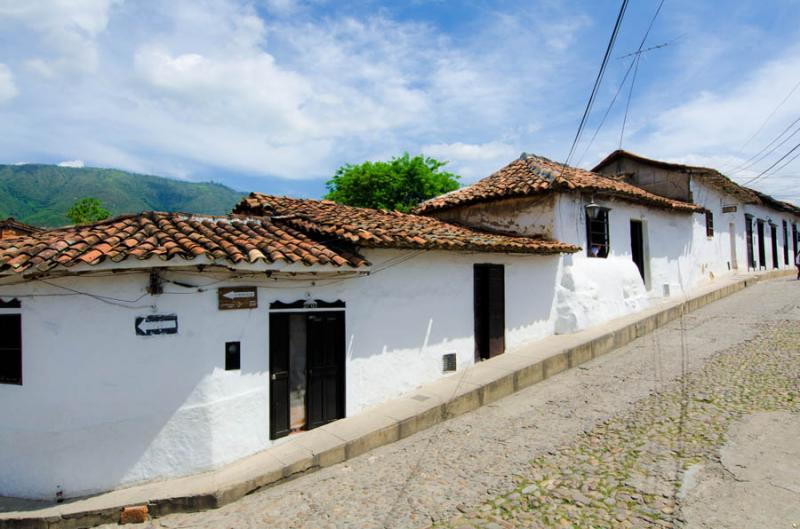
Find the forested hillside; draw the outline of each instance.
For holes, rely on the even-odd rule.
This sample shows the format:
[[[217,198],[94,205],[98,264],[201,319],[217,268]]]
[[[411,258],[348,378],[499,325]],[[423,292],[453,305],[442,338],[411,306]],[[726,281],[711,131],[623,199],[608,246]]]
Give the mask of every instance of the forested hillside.
[[[22,222],[39,226],[51,227],[69,224],[65,213],[78,198],[91,197],[98,198],[113,215],[149,210],[180,211],[220,215],[228,213],[243,194],[223,185],[215,183],[196,183],[149,175],[136,174],[113,169],[63,167],[53,165],[28,164],[24,165],[0,165],[0,218],[13,217]]]

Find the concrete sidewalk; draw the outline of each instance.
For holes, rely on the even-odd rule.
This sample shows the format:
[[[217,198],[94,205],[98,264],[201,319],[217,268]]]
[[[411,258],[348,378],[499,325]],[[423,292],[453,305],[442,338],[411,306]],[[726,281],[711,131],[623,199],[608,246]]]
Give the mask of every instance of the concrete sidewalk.
[[[142,485],[57,505],[0,499],[0,527],[84,527],[118,521],[124,506],[145,505],[151,516],[215,508],[231,502],[258,488],[316,469],[332,465],[397,440],[493,401],[617,348],[689,312],[746,287],[763,278],[794,273],[785,271],[727,278],[696,292],[687,299],[667,301],[644,311],[575,334],[550,337],[527,345],[421,388],[409,395],[373,408],[363,413],[290,438],[277,446],[218,470],[184,478]]]

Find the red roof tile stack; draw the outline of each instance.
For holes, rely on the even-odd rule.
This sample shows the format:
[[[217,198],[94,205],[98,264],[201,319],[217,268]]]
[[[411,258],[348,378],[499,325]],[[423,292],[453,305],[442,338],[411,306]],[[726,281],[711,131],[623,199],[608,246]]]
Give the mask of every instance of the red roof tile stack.
[[[285,223],[307,233],[348,242],[360,247],[379,248],[431,249],[494,252],[549,254],[579,251],[575,246],[546,238],[504,234],[474,229],[423,216],[340,205],[329,201],[306,200],[252,193],[235,207],[234,213],[269,215],[277,222]]]
[[[269,218],[223,217],[198,216],[174,213],[146,212],[136,215],[128,215],[88,225],[42,231],[31,235],[0,241],[0,272],[44,273],[58,266],[69,267],[80,264],[94,265],[107,261],[116,263],[133,258],[140,260],[155,258],[165,261],[176,259],[191,261],[200,255],[225,264],[277,262],[357,267],[368,263],[355,252],[345,251],[316,241],[292,227],[273,223]]]
[[[474,184],[429,200],[419,205],[413,212],[424,214],[460,206],[502,199],[534,195],[557,191],[589,191],[618,197],[628,201],[641,203],[656,207],[686,212],[692,212],[700,210],[695,205],[659,196],[632,185],[579,168],[566,166],[543,157],[525,154],[498,171]]]

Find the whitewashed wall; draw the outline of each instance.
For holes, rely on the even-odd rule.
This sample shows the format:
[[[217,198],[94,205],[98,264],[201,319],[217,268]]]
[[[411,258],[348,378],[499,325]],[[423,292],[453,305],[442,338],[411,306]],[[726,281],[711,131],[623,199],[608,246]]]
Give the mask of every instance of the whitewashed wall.
[[[620,200],[596,197],[594,202],[609,209],[609,253],[607,258],[592,258],[584,251],[564,258],[564,271],[558,291],[559,303],[556,327],[559,333],[571,332],[640,310],[648,306],[651,298],[663,297],[667,284],[670,296],[681,293],[689,288],[692,268],[691,232],[696,215],[662,210]],[[560,221],[554,235],[560,240],[586,248],[585,205],[590,198],[574,194],[561,194],[558,200],[556,218]],[[630,225],[631,219],[643,222],[646,286],[632,258]]]
[[[0,287],[1,297],[22,296],[23,348],[23,386],[0,385],[0,495],[53,499],[60,489],[68,498],[148,480],[179,476],[215,467],[261,450],[270,444],[268,402],[268,308],[270,301],[294,301],[307,297],[346,301],[347,348],[346,381],[347,416],[442,376],[442,353],[456,352],[460,370],[474,363],[472,263],[492,262],[505,265],[507,347],[553,334],[552,307],[559,266],[558,256],[520,256],[427,252],[402,263],[384,267],[410,252],[377,250],[365,252],[378,272],[371,276],[333,281],[270,280],[263,276],[221,281],[200,294],[167,282],[165,295],[146,295],[146,273],[52,280],[57,284],[85,292],[136,301],[126,308],[78,295],[41,296],[66,292],[40,283]],[[218,311],[217,287],[235,285],[259,285],[259,308],[251,310]],[[134,334],[134,317],[152,313],[177,313],[179,320],[179,334],[143,337]],[[224,371],[224,343],[241,341],[241,371]],[[166,278],[199,285],[215,282],[213,275],[166,272]]]
[[[530,235],[543,234],[583,248],[579,253],[562,256],[560,276],[556,285],[556,300],[554,308],[554,330],[558,333],[570,333],[648,307],[651,298],[664,296],[666,286],[670,295],[681,294],[698,282],[699,270],[692,253],[693,234],[701,221],[704,230],[704,219],[701,215],[663,210],[619,200],[597,197],[596,204],[611,208],[609,215],[610,252],[607,258],[589,258],[586,254],[585,205],[592,197],[571,193],[562,193],[539,197],[521,198],[474,205],[443,211],[437,217],[482,228],[499,229]],[[631,258],[630,219],[642,221],[644,225],[646,286]]]
[[[693,284],[704,282],[735,272],[734,259],[731,250],[731,225],[732,223],[735,245],[735,265],[746,271],[747,265],[745,227],[743,205],[730,195],[692,179],[691,186],[694,202],[707,209],[713,214],[714,232],[712,237],[707,236],[704,214],[696,215],[693,232],[693,252],[695,265]],[[723,206],[736,206],[737,212],[722,213]]]

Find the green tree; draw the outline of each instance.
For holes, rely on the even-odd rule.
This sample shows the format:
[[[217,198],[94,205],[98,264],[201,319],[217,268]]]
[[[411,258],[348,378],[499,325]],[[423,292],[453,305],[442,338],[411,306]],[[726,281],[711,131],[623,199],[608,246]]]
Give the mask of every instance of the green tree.
[[[439,195],[459,188],[458,175],[440,170],[448,163],[420,155],[411,158],[407,152],[387,162],[372,162],[368,161],[358,165],[347,164],[339,168],[333,177],[326,184],[328,191],[325,198],[336,202],[353,206],[402,211],[408,211],[421,202]]]
[[[103,207],[101,201],[95,198],[86,197],[78,200],[67,210],[66,215],[73,224],[84,224],[99,221],[110,217],[111,213]]]

